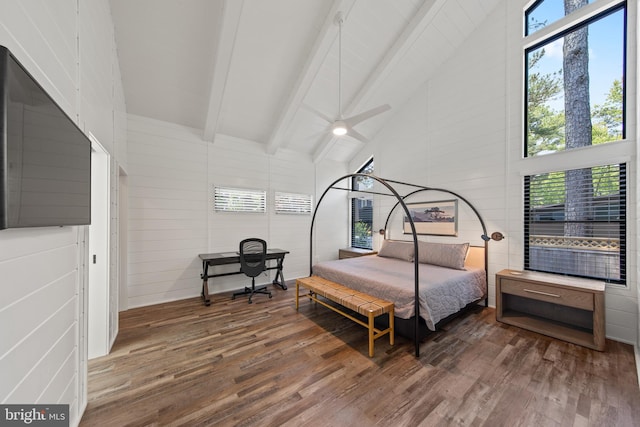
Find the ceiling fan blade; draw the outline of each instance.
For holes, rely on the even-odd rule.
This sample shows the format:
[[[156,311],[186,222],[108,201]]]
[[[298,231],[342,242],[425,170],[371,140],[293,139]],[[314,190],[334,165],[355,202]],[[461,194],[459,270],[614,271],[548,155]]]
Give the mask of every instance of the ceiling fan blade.
[[[347,133],[347,135],[365,144],[369,142],[367,138],[363,135],[358,132],[352,128],[350,128]]]
[[[361,122],[379,114],[383,113],[391,108],[387,103],[351,117],[344,119],[343,120],[351,127]]]
[[[324,120],[328,123],[333,123],[334,121],[335,120],[329,117],[325,114],[318,110],[306,104],[302,103],[301,107],[307,110],[316,115]]]

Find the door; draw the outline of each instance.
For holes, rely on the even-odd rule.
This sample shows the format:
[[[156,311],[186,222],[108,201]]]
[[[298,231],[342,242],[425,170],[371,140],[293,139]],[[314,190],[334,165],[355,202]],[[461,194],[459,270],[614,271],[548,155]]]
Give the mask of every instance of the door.
[[[110,190],[110,156],[98,141],[91,135],[92,146],[91,199],[91,224],[89,228],[89,253],[88,316],[88,355],[90,359],[108,354],[110,345],[109,334],[109,307],[110,303],[109,286],[109,234]]]

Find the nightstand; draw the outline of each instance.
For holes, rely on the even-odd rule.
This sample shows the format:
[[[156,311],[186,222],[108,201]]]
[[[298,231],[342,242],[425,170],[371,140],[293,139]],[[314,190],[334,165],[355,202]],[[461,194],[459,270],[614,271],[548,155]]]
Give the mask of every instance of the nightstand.
[[[496,274],[496,317],[498,321],[550,336],[600,351],[605,350],[605,327],[604,304],[605,282],[529,271],[503,270]]]

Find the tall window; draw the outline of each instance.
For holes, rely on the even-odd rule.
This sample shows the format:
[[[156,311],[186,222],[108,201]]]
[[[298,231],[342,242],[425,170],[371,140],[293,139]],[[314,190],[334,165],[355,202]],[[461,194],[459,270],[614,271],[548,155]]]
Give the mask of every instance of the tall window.
[[[524,53],[526,66],[525,121],[525,157],[536,157],[625,139],[625,104],[626,1],[618,0],[539,0],[525,11],[526,46]],[[626,164],[602,165],[603,160],[594,156],[592,167],[571,168],[571,157],[566,158],[567,169],[525,176],[525,268],[535,270],[594,278],[623,284],[626,277]],[[549,25],[560,20],[564,22],[548,29]]]
[[[351,200],[351,246],[358,248],[372,249],[373,203],[371,197],[366,197],[353,197]],[[352,177],[351,189],[354,191],[372,190],[374,182],[373,178],[361,177]],[[372,158],[361,168],[356,173],[372,174],[374,170],[374,162]]]

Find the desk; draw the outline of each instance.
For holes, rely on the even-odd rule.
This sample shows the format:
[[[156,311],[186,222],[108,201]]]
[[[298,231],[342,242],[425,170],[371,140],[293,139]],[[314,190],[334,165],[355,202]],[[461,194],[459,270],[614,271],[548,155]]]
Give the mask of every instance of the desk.
[[[208,282],[209,278],[239,274],[243,274],[241,270],[230,272],[214,274],[209,274],[208,270],[209,266],[216,266],[240,263],[240,257],[238,252],[225,252],[221,253],[198,254],[202,262],[202,269],[201,278],[203,281],[201,295],[206,306],[210,305],[211,301],[209,293]],[[277,270],[276,275],[272,283],[275,285],[280,286],[283,290],[287,289],[282,271],[284,258],[289,251],[274,248],[267,250],[266,260],[276,260],[276,266],[267,267],[266,270]]]

